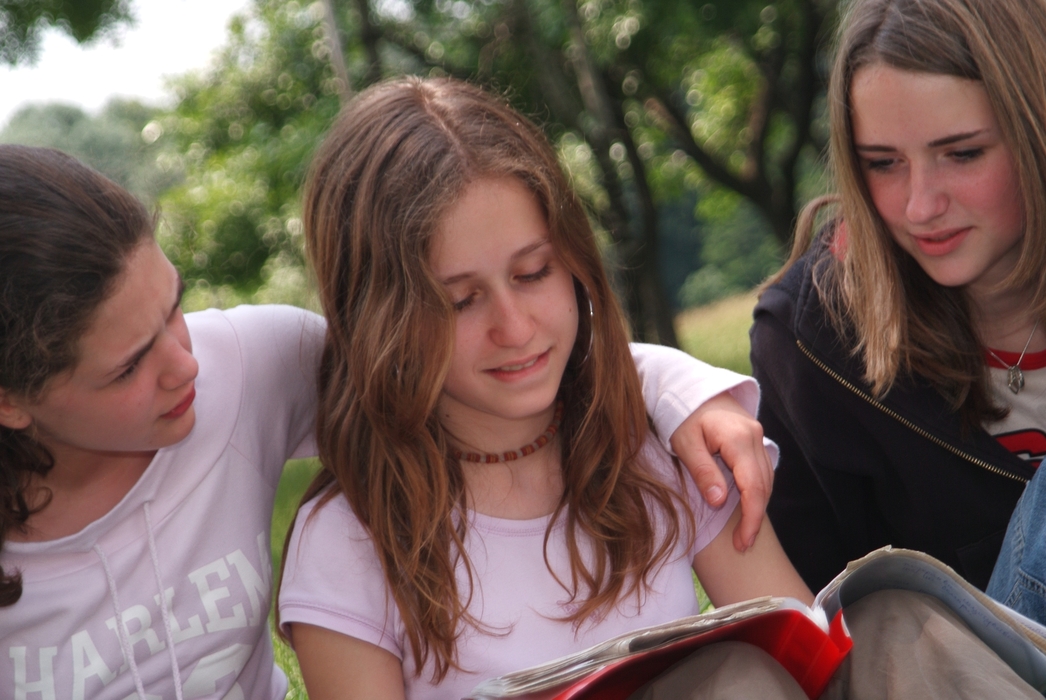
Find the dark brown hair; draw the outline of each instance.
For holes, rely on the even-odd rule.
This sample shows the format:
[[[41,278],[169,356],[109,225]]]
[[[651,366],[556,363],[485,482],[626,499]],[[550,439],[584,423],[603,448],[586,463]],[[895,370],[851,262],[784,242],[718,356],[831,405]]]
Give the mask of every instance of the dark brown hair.
[[[449,456],[448,437],[434,412],[451,359],[454,323],[451,299],[429,268],[429,248],[443,215],[472,182],[486,178],[514,177],[528,189],[547,216],[550,240],[560,260],[574,277],[579,309],[593,308],[593,314],[580,313],[578,337],[559,392],[566,405],[561,434],[564,492],[553,517],[564,523],[571,566],[570,580],[560,581],[578,608],[567,620],[577,623],[612,606],[625,595],[639,595],[653,570],[667,557],[680,534],[676,496],[638,464],[638,450],[649,429],[640,384],[627,343],[626,324],[606,276],[593,232],[543,133],[496,97],[461,81],[406,78],[371,87],[348,105],[318,152],[306,188],[303,214],[309,260],[314,264],[328,328],[319,383],[318,437],[323,470],[305,496],[342,494],[370,532],[392,597],[399,608],[418,672],[432,653],[437,683],[456,662],[456,643],[464,625],[479,624],[469,613],[472,571],[464,553],[466,490],[461,464]],[[670,527],[664,539],[655,535],[654,510],[663,514]],[[465,567],[470,587],[459,591],[454,568],[460,559]],[[605,554],[588,564],[581,555],[590,542]]]
[[[88,328],[95,310],[107,298],[131,251],[153,232],[153,218],[141,203],[127,191],[71,157],[55,150],[0,144],[0,388],[10,394],[34,401],[45,392],[49,379],[76,366],[78,340]],[[25,494],[32,476],[44,476],[54,464],[50,454],[27,433],[0,426],[0,547],[9,531],[22,528],[32,513]],[[19,572],[0,571],[0,607],[14,604],[22,594]]]

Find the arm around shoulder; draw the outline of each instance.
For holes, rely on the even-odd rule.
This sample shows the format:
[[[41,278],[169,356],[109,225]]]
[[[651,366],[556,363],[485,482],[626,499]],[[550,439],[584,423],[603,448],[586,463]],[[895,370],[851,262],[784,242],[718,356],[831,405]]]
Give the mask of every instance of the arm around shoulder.
[[[741,495],[743,517],[733,532],[734,546],[741,552],[751,545],[760,529],[773,482],[776,453],[768,454],[773,445],[764,443],[762,428],[754,417],[759,401],[759,388],[751,378],[701,362],[680,351],[659,346],[634,343],[630,346],[642,381],[647,408],[664,446],[680,458],[706,501],[717,507],[726,500],[726,483],[712,456],[718,453],[732,472]]]

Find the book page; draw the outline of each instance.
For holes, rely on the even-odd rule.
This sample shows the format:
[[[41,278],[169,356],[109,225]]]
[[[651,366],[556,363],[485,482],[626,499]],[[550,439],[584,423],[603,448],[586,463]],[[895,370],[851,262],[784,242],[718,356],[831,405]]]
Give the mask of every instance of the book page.
[[[819,616],[813,615],[807,606],[793,599],[763,597],[722,607],[705,614],[683,618],[666,624],[641,629],[612,639],[572,655],[484,682],[473,690],[472,697],[506,697],[519,696],[552,688],[582,677],[618,659],[728,626],[776,610],[794,608],[818,623]],[[827,625],[818,625],[827,630]]]
[[[818,594],[814,604],[824,610],[829,619],[839,610],[876,591],[887,589],[907,590],[933,596],[944,603],[1029,684],[1041,690],[1046,687],[1046,639],[1041,634],[1042,626],[1030,621],[1030,625],[1022,624],[1026,619],[992,600],[940,562],[922,553],[899,549],[882,548],[851,564]]]

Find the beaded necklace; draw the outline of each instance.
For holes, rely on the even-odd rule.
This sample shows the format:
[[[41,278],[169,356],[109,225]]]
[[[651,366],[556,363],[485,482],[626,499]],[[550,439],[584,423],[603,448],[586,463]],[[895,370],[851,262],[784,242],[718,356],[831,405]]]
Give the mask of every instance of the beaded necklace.
[[[552,423],[548,427],[536,440],[520,448],[500,453],[488,453],[466,452],[451,446],[450,450],[451,456],[457,459],[469,462],[490,464],[513,461],[532,454],[549,443],[558,431],[563,417],[564,405],[562,401],[557,401],[556,407]]]

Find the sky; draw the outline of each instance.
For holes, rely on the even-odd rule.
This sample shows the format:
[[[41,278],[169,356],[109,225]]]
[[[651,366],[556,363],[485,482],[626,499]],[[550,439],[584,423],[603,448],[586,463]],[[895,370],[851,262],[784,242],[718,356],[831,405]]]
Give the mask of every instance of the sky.
[[[19,108],[28,103],[62,102],[79,106],[94,114],[113,96],[132,97],[150,104],[169,105],[173,97],[164,89],[164,77],[208,67],[212,52],[225,43],[226,28],[231,15],[249,8],[251,0],[134,0],[131,7],[137,21],[131,26],[122,28],[111,38],[105,38],[83,47],[65,34],[55,30],[47,30],[37,63],[10,68],[0,65],[0,129]]]

